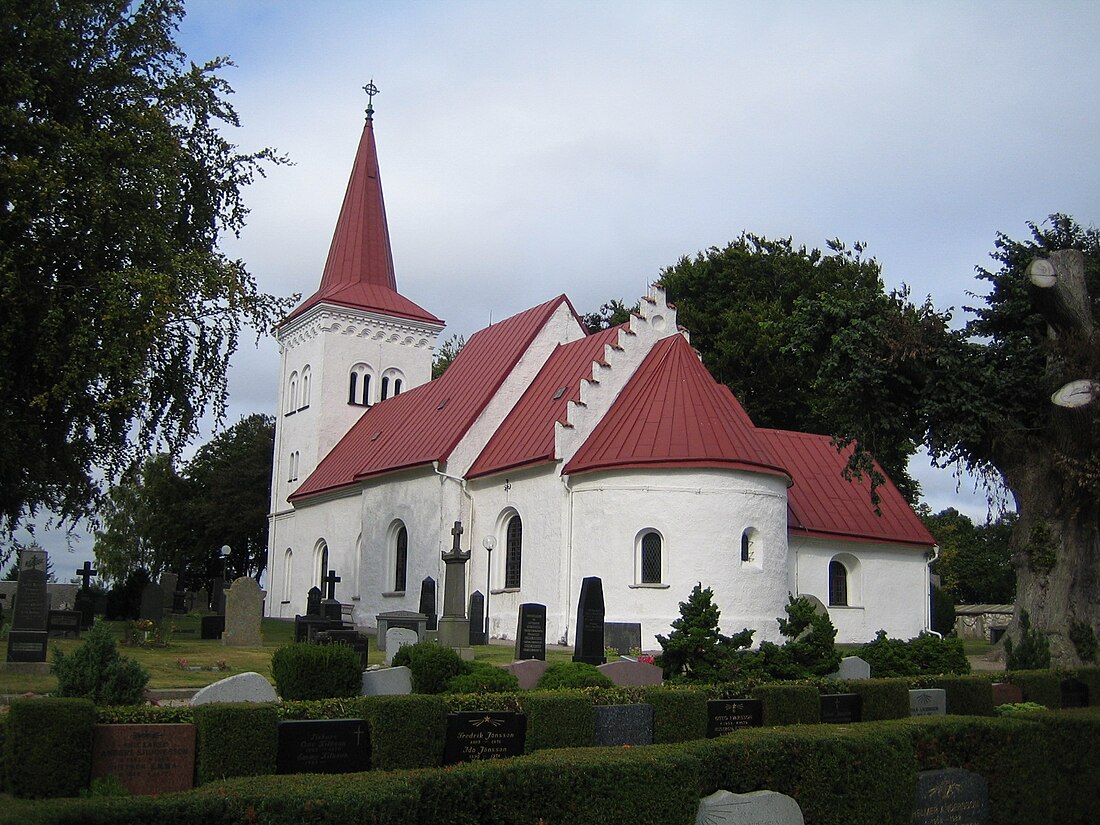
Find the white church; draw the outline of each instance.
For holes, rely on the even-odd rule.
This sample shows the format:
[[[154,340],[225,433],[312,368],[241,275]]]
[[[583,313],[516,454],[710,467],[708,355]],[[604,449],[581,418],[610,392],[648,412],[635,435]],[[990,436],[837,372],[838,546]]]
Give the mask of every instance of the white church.
[[[708,374],[659,286],[652,287],[629,323],[589,335],[566,295],[559,295],[475,333],[440,379],[430,380],[434,349],[445,322],[397,292],[370,109],[319,287],[277,329],[281,366],[268,551],[268,615],[287,618],[305,612],[307,593],[331,568],[340,578],[334,596],[352,607],[356,625],[371,628],[381,612],[419,609],[421,581],[430,576],[443,587],[443,552],[451,548],[453,522],[463,523],[462,548],[471,551],[465,591],[485,593],[492,637],[514,639],[520,603],[546,605],[548,641],[572,644],[580,583],[588,575],[602,578],[607,622],[641,622],[643,648],[655,649],[697,581],[712,588],[726,634],[752,627],[756,641],[779,641],[777,621],[790,594],[812,594],[826,605],[841,642],[868,642],[879,629],[906,639],[929,627],[929,570],[935,542],[892,483],[880,488],[880,515],[874,511],[866,483],[850,483],[841,477],[844,460],[826,436],[757,428],[732,393]]]

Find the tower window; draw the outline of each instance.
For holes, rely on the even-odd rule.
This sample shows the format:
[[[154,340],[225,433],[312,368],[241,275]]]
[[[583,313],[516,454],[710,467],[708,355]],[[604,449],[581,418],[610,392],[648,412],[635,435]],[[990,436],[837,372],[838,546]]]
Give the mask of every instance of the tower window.
[[[385,400],[388,398],[389,388],[389,376],[383,376],[381,380],[381,400]]]
[[[365,364],[360,363],[352,367],[349,373],[348,394],[348,404],[363,406],[369,406],[371,398],[370,393],[371,379],[370,368]]]

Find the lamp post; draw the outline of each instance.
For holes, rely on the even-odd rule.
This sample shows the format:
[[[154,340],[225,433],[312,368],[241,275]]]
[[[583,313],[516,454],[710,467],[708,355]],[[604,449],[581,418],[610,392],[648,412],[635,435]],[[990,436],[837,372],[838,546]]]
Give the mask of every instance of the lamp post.
[[[491,572],[491,555],[495,546],[495,536],[489,535],[484,538],[482,543],[487,552],[486,590],[485,595],[485,624],[486,644],[488,644],[490,639],[490,594]]]
[[[228,576],[228,567],[229,557],[231,553],[231,547],[228,545],[223,545],[220,549],[220,553],[223,563],[223,581],[227,580]]]

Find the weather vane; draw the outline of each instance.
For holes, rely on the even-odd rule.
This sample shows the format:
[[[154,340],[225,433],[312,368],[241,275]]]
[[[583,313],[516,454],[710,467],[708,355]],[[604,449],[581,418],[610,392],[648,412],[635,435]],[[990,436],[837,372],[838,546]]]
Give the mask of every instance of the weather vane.
[[[380,92],[379,90],[375,85],[372,78],[370,82],[362,88],[368,96],[368,106],[366,110],[367,119],[371,120],[374,112],[373,107],[373,97]]]

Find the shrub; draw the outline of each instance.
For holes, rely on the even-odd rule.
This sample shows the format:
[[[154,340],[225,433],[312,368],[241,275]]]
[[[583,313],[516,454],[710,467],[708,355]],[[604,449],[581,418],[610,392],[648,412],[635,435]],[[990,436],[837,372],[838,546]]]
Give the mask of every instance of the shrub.
[[[795,724],[814,724],[820,722],[820,711],[821,703],[819,690],[811,685],[779,684],[770,684],[757,687],[753,692],[753,697],[763,701],[763,723],[767,726],[779,726]]]
[[[817,612],[813,604],[803,597],[789,596],[789,601],[785,609],[788,618],[778,618],[780,632],[787,639],[781,647],[769,642],[761,643],[759,653],[763,667],[767,674],[776,679],[791,680],[831,674],[838,669],[842,657],[835,647],[836,630],[827,614]]]
[[[700,739],[706,737],[707,716],[706,695],[698,689],[680,689],[654,686],[646,690],[643,699],[654,707],[653,740],[654,744],[679,742]]]
[[[559,690],[540,693],[536,692],[525,693],[521,700],[523,711],[527,715],[526,752],[549,748],[582,747],[592,746],[595,741],[595,713],[590,699],[580,691]]]
[[[1061,709],[1061,681],[1064,675],[1047,670],[1035,670],[1033,671],[1014,671],[1006,674],[1006,680],[1021,688],[1025,702],[1032,702],[1039,703],[1051,709]]]
[[[953,632],[956,618],[954,598],[944,590],[934,586],[932,590],[931,601],[931,621],[932,629],[938,633],[946,635]]]
[[[991,687],[992,681],[990,675],[970,675],[953,677],[946,676],[923,678],[917,683],[922,687],[945,689],[946,695],[947,713],[953,715],[965,715],[992,716],[994,711]]]
[[[450,679],[463,674],[465,665],[457,652],[452,649],[431,641],[425,641],[401,647],[394,655],[392,661],[393,666],[405,666],[410,667],[413,691],[417,693],[436,694],[444,692]]]
[[[862,721],[866,722],[890,719],[901,719],[910,717],[909,689],[907,680],[897,678],[885,679],[873,678],[864,680],[853,680],[844,683],[845,691],[858,694],[862,697]]]
[[[519,681],[517,677],[502,668],[486,662],[474,662],[464,662],[464,673],[447,681],[445,693],[495,693],[515,691],[519,689]]]
[[[149,678],[148,673],[136,662],[119,654],[113,634],[105,622],[97,620],[85,637],[83,643],[67,656],[59,648],[54,648],[52,670],[58,681],[57,695],[61,697],[87,698],[98,704],[112,705],[137,704],[144,701],[144,690]]]
[[[971,671],[960,639],[944,639],[925,633],[907,641],[888,638],[884,630],[879,630],[874,641],[861,646],[857,654],[871,665],[872,676],[879,678],[898,677],[925,674],[965,674]]]
[[[302,700],[357,696],[361,691],[362,679],[359,657],[352,648],[344,645],[319,645],[307,643],[294,643],[278,649],[272,655],[272,674],[279,695],[286,700]]]
[[[1019,703],[1005,704],[995,707],[994,711],[996,716],[1000,717],[1031,713],[1039,711],[1047,710],[1046,706],[1033,702],[1023,702]]]
[[[577,689],[587,687],[611,687],[614,683],[593,665],[581,662],[559,662],[549,666],[535,685],[535,690]]]
[[[1019,625],[1020,633],[1020,640],[1017,646],[1007,634],[1005,638],[1006,670],[1031,670],[1046,669],[1050,667],[1049,639],[1039,631],[1031,628],[1030,616],[1026,610],[1021,610]]]
[[[687,601],[679,603],[680,617],[672,622],[672,631],[667,637],[660,635],[656,637],[663,651],[656,663],[663,668],[665,679],[680,678],[691,681],[713,682],[719,679],[733,651],[751,645],[752,631],[746,629],[732,638],[719,633],[720,610],[713,603],[713,592],[711,588],[702,588],[700,583],[694,587]]]
[[[91,769],[91,758],[96,708],[90,700],[69,698],[18,700],[12,702],[8,711],[4,745],[4,763],[8,791],[19,797],[34,798],[75,796],[88,787]]]
[[[368,720],[371,733],[371,760],[373,769],[385,770],[441,766],[445,743],[446,715],[444,700],[437,695],[414,695],[367,696],[359,700],[360,715]]]
[[[1074,621],[1070,627],[1069,637],[1080,659],[1084,662],[1095,662],[1100,651],[1100,643],[1091,625],[1086,621]]]
[[[253,703],[225,704],[212,703],[198,706],[193,709],[197,738],[196,770],[199,783],[234,777],[270,774],[275,773],[278,742],[277,724],[278,719],[274,705]]]

